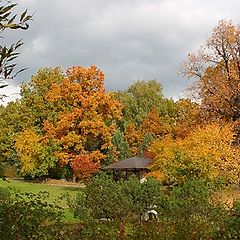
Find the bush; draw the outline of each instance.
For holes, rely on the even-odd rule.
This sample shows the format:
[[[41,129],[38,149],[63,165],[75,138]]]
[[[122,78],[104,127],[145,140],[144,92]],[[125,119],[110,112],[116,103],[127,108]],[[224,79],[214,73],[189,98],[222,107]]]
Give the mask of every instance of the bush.
[[[10,191],[0,188],[0,233],[1,239],[17,240],[38,239],[60,239],[60,234],[62,227],[62,222],[63,212],[61,208],[55,203],[51,204],[47,201],[48,196],[48,192],[40,192],[39,194],[27,193],[21,193],[15,192],[11,190]]]
[[[165,209],[162,209],[161,213],[162,215],[162,220],[164,227],[164,234],[168,236],[170,240],[171,239],[211,239],[218,235],[218,231],[223,227],[224,223],[224,218],[227,212],[223,204],[213,201],[211,197],[212,193],[212,188],[208,183],[203,180],[199,179],[191,179],[179,186],[175,186],[170,192],[166,203],[165,204]]]
[[[4,166],[4,177],[9,178],[13,178],[18,177],[18,171],[16,166],[13,166],[8,164]]]
[[[215,188],[207,182],[201,179],[191,179],[177,186],[169,187],[162,187],[161,183],[154,179],[149,178],[146,182],[140,183],[135,177],[131,178],[127,181],[122,181],[116,182],[105,175],[96,177],[83,191],[81,191],[75,199],[68,199],[70,207],[74,211],[75,217],[79,218],[82,222],[79,232],[80,239],[90,239],[95,235],[100,239],[152,239],[180,240],[211,239],[240,239],[240,202],[235,202],[233,209],[229,210],[223,203],[218,202],[212,198]],[[158,214],[158,218],[154,220],[145,222],[141,220],[141,215],[151,209],[155,209]]]
[[[219,234],[217,239],[240,239],[240,201],[238,200],[236,200],[233,204],[233,206],[231,210],[229,212],[224,218],[224,224],[223,228],[220,229]]]
[[[160,202],[163,196],[162,191],[162,186],[160,182],[152,178],[150,178],[142,184],[136,177],[132,177],[127,181],[120,181],[116,182],[110,177],[104,174],[103,174],[93,179],[93,180],[85,189],[78,193],[76,199],[72,199],[68,198],[68,202],[76,217],[82,220],[90,219],[99,219],[103,218],[111,220],[133,219],[137,218],[139,221],[142,214],[153,207]]]
[[[113,220],[121,219],[126,218],[129,214],[133,206],[131,199],[129,199],[125,191],[124,192],[123,182],[116,182],[106,175],[102,175],[96,177],[86,188],[79,192],[76,198],[72,200],[68,199],[69,204],[74,213],[75,217],[81,220],[98,220],[102,218]]]
[[[125,236],[126,232],[126,224],[130,222],[140,222],[142,214],[148,210],[153,208],[160,200],[162,196],[162,190],[161,192],[162,185],[156,179],[151,179],[141,184],[139,180],[135,177],[131,177],[128,181],[120,181],[116,182],[110,177],[104,174],[102,174],[94,178],[92,182],[88,184],[86,188],[80,192],[75,199],[68,198],[68,203],[74,214],[74,216],[84,222],[81,232],[83,233],[94,232],[97,225],[99,229],[106,229],[106,226],[119,226],[111,229],[112,234]],[[112,224],[106,224],[110,222]]]

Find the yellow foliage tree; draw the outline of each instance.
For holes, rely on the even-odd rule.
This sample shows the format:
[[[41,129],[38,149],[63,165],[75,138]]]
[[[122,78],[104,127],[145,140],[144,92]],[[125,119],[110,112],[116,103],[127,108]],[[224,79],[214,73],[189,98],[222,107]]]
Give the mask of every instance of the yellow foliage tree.
[[[181,99],[176,102],[177,114],[176,112],[175,123],[173,128],[173,132],[176,138],[184,138],[190,133],[199,125],[201,124],[200,109],[199,105],[193,102],[189,99]],[[206,119],[205,122],[206,124]]]
[[[176,140],[169,136],[161,140],[154,141],[149,150],[155,157],[155,160],[151,168],[157,174],[162,175],[164,179],[171,183],[179,183],[193,177],[208,179],[210,181],[214,181],[220,179],[225,180],[228,182],[237,182],[240,172],[240,164],[239,149],[232,146],[233,136],[233,131],[232,126],[228,125],[222,126],[216,123],[214,123],[197,129],[191,133],[184,139],[180,138]]]
[[[48,169],[55,166],[57,159],[54,155],[55,148],[53,144],[48,145],[48,139],[36,133],[35,129],[29,128],[16,135],[15,142],[15,148],[19,157],[20,163],[21,173],[26,176],[37,177],[47,175]]]

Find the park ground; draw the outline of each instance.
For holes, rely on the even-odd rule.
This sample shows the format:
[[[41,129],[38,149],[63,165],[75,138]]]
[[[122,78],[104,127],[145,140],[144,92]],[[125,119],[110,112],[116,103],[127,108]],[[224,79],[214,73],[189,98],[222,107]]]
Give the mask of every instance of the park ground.
[[[59,205],[65,209],[65,220],[69,222],[74,221],[73,213],[68,208],[66,200],[64,196],[68,195],[71,197],[75,197],[80,190],[85,186],[82,184],[60,180],[51,180],[44,182],[35,182],[20,180],[1,180],[0,178],[0,187],[7,188],[11,188],[22,193],[27,192],[37,193],[42,192],[48,192],[49,194],[48,202],[51,203],[55,201],[56,199],[59,203]]]
[[[48,180],[44,182],[38,182],[19,180],[10,180],[5,181],[0,179],[0,187],[7,188],[12,188],[23,193],[24,192],[30,192],[35,193],[44,192],[44,191],[49,193],[48,203],[51,203],[56,200],[59,201],[60,205],[65,209],[65,216],[67,221],[74,221],[73,214],[69,211],[66,200],[63,196],[69,195],[71,197],[76,197],[77,193],[85,186],[81,183],[70,182],[63,180]],[[230,207],[232,207],[232,204],[235,200],[240,199],[240,187],[236,185],[231,188],[229,188],[223,191],[217,192],[214,194],[216,198],[227,204]]]

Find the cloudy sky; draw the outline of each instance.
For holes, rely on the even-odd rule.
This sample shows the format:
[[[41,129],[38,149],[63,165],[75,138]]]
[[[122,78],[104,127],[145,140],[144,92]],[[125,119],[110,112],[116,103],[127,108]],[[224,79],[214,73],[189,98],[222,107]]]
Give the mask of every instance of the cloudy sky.
[[[165,96],[177,99],[182,96],[183,91],[191,81],[178,75],[180,63],[186,59],[188,53],[193,52],[204,43],[214,27],[220,19],[231,20],[237,25],[240,21],[240,1],[234,0],[126,0],[17,0],[19,11],[28,8],[29,12],[34,14],[34,19],[31,23],[30,29],[26,31],[13,31],[4,33],[5,39],[0,41],[10,42],[20,38],[26,43],[21,49],[21,54],[17,61],[20,67],[29,67],[26,71],[17,77],[10,87],[4,89],[5,94],[18,93],[19,82],[29,80],[39,68],[60,66],[64,69],[70,66],[77,65],[87,66],[94,64],[101,68],[106,76],[105,87],[109,90],[124,90],[136,80],[142,80],[157,79],[162,83]],[[12,98],[18,96],[14,94]]]

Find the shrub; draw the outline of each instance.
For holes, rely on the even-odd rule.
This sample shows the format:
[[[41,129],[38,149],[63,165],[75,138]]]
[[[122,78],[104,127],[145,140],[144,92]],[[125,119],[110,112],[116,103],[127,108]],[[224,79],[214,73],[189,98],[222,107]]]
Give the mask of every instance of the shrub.
[[[4,166],[4,176],[7,178],[14,178],[18,176],[18,171],[16,166],[13,166],[8,164]]]
[[[219,234],[216,239],[239,239],[240,237],[240,201],[238,200],[236,200],[233,204],[232,210],[231,208],[229,212],[224,218],[224,226],[220,229]]]
[[[220,228],[222,228],[224,223],[223,220],[225,216],[226,210],[223,205],[217,202],[212,201],[211,197],[212,191],[212,187],[207,183],[203,180],[199,179],[191,179],[181,185],[173,187],[169,194],[165,207],[161,212],[162,216],[162,220],[164,224],[164,231],[170,239],[211,239],[217,235]]]
[[[39,194],[27,193],[20,193],[12,191],[5,190],[0,188],[0,235],[2,239],[26,240],[29,239],[60,239],[60,230],[62,227],[62,220],[63,212],[61,208],[56,203],[50,204],[47,200],[48,196],[48,192],[40,192]]]
[[[128,216],[133,206],[133,205],[126,192],[124,191],[123,182],[116,182],[106,175],[102,175],[94,178],[94,179],[85,189],[78,193],[76,199],[72,200],[68,200],[70,207],[74,212],[74,216],[82,220],[91,220],[104,218],[106,219],[113,220],[122,219]]]
[[[141,215],[148,210],[151,209],[160,202],[163,197],[162,190],[162,186],[160,182],[150,177],[146,182],[142,183],[134,176],[127,181],[120,181],[116,182],[110,177],[102,173],[100,176],[95,177],[91,183],[87,185],[85,189],[78,193],[76,199],[72,199],[68,198],[68,202],[76,217],[82,220],[91,218],[94,219],[98,219],[105,218],[111,220],[121,220],[126,218],[131,219],[140,219]]]
[[[100,239],[152,239],[180,240],[189,239],[239,239],[240,235],[240,203],[236,202],[232,210],[227,209],[225,205],[212,198],[212,193],[217,189],[204,180],[195,178],[189,180],[177,186],[162,187],[161,183],[154,179],[149,178],[146,182],[141,183],[134,177],[126,181],[122,181],[116,182],[105,175],[96,177],[83,191],[81,191],[75,199],[69,199],[69,205],[76,215],[82,222],[79,232],[80,239],[88,239],[92,238],[94,233]],[[158,214],[158,219],[146,222],[141,221],[141,215],[151,209],[155,209]]]

